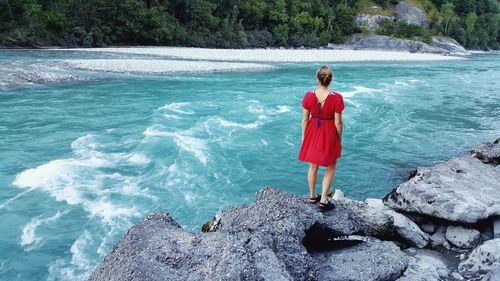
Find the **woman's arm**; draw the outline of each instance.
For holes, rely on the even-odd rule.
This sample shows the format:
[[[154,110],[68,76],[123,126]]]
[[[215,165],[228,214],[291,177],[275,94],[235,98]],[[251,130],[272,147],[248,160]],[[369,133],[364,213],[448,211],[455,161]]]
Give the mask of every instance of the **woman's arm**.
[[[303,109],[302,122],[301,120],[302,128],[302,139],[301,143],[303,142],[306,128],[310,118],[310,111],[306,109]]]
[[[341,112],[339,113],[335,113],[335,118],[334,120],[336,129],[340,142],[341,143],[342,143],[342,139],[343,125],[342,118],[342,114]]]

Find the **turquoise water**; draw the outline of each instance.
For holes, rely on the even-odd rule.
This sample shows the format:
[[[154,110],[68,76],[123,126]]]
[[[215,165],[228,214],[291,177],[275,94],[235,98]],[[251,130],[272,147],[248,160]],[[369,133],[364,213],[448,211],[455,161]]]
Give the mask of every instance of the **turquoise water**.
[[[72,74],[84,78],[53,82],[3,85],[0,91],[0,263],[0,280],[80,280],[85,278],[132,224],[148,214],[161,211],[169,212],[183,227],[196,231],[218,211],[238,204],[251,202],[256,191],[269,184],[293,193],[306,195],[306,164],[297,161],[300,139],[301,100],[305,91],[315,87],[314,73],[319,64],[276,64],[276,70],[252,72],[177,74],[159,76],[116,74],[76,71]],[[343,156],[340,161],[334,185],[353,198],[381,197],[405,179],[409,171],[416,166],[430,165],[460,154],[483,140],[492,140],[500,136],[500,55],[474,55],[468,60],[441,62],[376,63],[332,63],[336,78],[334,89],[343,93],[346,105]],[[45,69],[49,65],[52,72],[59,59],[100,57],[105,56],[80,53],[27,51],[0,51],[1,71],[14,67],[20,71],[31,68]]]

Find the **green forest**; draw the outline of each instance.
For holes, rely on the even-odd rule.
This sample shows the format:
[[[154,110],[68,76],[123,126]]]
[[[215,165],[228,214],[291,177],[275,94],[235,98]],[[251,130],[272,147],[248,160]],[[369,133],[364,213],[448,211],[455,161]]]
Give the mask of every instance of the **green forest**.
[[[77,0],[0,0],[0,47],[38,47],[51,46],[74,47],[94,47],[128,45],[161,45],[230,48],[285,47],[315,47],[324,46],[328,43],[343,43],[350,34],[366,32],[355,25],[355,15],[368,11],[375,3],[383,13],[391,13],[396,0],[274,0]],[[400,22],[388,22],[383,24],[376,33],[406,38],[414,37],[426,42],[433,35],[449,35],[469,49],[499,49],[500,8],[496,0],[414,0],[409,2],[421,7],[431,21],[431,27],[426,30]]]

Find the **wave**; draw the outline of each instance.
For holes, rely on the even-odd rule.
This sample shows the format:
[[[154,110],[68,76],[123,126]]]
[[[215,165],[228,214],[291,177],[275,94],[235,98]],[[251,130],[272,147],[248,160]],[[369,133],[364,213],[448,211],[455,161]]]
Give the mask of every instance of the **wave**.
[[[182,150],[192,153],[199,161],[205,165],[207,164],[209,157],[207,149],[207,143],[205,140],[198,138],[189,135],[187,131],[179,131],[175,132],[161,131],[158,125],[156,125],[147,128],[143,133],[145,136],[156,137],[168,137],[172,138],[178,147]]]
[[[38,217],[33,219],[27,224],[23,227],[20,244],[22,247],[31,245],[35,246],[40,243],[42,237],[37,237],[35,233],[37,228],[41,225],[51,223],[57,221],[62,215],[68,213],[66,212],[62,213],[58,210],[53,216],[45,218]],[[26,248],[27,251],[31,251],[34,247]]]
[[[247,110],[251,113],[257,114],[274,115],[275,115],[292,111],[290,107],[286,105],[280,105],[275,108],[267,108],[263,106],[260,102],[255,100],[253,100],[249,101],[253,104],[247,106]]]
[[[88,254],[88,249],[93,240],[91,233],[86,230],[75,241],[70,248],[71,260],[69,261],[63,258],[57,260],[50,265],[48,270],[49,274],[47,280],[86,280],[90,274],[96,263]]]
[[[356,95],[361,93],[366,94],[371,94],[384,92],[384,90],[382,89],[378,89],[370,88],[362,86],[353,86],[354,90],[350,91],[345,91],[341,92],[341,95],[345,98],[350,98]]]
[[[105,195],[109,194],[109,181],[120,187],[123,182],[135,182],[131,177],[123,176],[118,173],[106,173],[104,168],[113,168],[122,163],[136,165],[143,165],[149,162],[145,156],[135,153],[128,154],[122,153],[105,153],[98,150],[100,146],[95,140],[95,135],[86,135],[75,140],[71,145],[75,158],[53,160],[33,168],[25,170],[16,175],[13,185],[22,188],[38,189],[46,192],[57,201],[63,201],[70,205],[80,205],[92,216],[99,217],[104,223],[112,223],[115,217],[130,217],[139,215],[136,209],[128,206],[120,206],[111,202]],[[115,193],[121,194],[123,187]],[[140,196],[141,192],[134,196]]]
[[[188,106],[192,104],[189,102],[175,102],[177,103],[172,103],[163,105],[162,107],[158,108],[158,110],[166,110],[177,113],[182,114],[193,115],[194,113],[192,110],[186,109],[183,110],[182,108]]]
[[[214,122],[215,123],[219,126],[228,128],[232,127],[234,128],[253,129],[258,128],[262,123],[263,122],[243,123],[235,122],[226,120],[226,119],[217,116],[215,117],[211,117],[205,122],[210,123]]]

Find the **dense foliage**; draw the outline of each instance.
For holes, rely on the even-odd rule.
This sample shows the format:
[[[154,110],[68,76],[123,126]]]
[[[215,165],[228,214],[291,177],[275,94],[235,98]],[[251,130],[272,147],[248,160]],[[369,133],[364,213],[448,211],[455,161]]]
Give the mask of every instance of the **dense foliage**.
[[[390,0],[291,0],[51,0],[0,0],[0,45],[11,46],[42,46],[49,45],[72,46],[141,45],[172,45],[233,48],[279,46],[292,47],[304,46],[315,47],[331,42],[342,43],[347,36],[360,31],[354,22],[354,17],[368,5],[375,3],[387,9],[398,1]],[[421,29],[399,22],[390,22],[384,23],[379,33],[400,37],[428,40],[431,34],[441,33],[453,36],[460,42],[471,48],[498,48],[498,32],[500,20],[496,0],[431,0],[426,0],[422,6],[435,20],[431,31]],[[440,7],[439,11],[434,7]]]
[[[470,49],[499,49],[500,35],[499,31],[500,27],[500,13],[498,1],[493,0],[432,0],[436,7],[440,7],[440,12],[442,21],[440,26],[434,25],[433,29],[454,38],[460,43]]]

